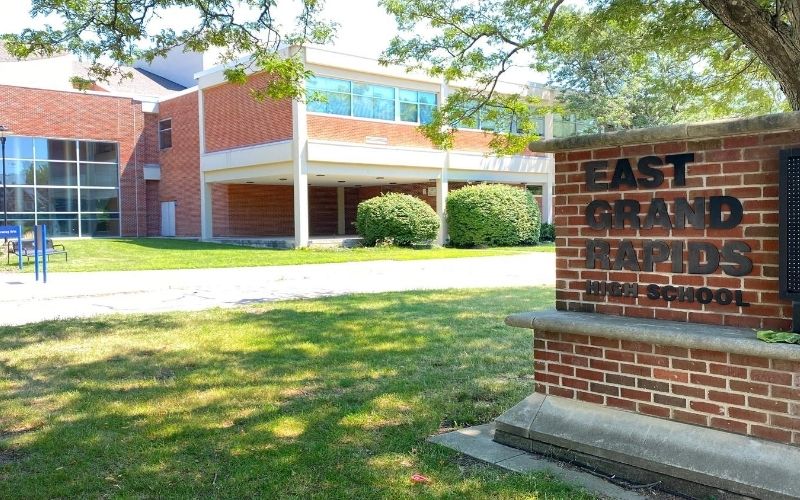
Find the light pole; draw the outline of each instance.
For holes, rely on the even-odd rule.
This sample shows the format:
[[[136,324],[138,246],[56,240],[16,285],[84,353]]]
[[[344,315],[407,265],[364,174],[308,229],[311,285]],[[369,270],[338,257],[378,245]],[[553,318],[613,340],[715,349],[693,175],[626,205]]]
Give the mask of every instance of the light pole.
[[[2,168],[3,190],[3,225],[8,226],[7,207],[6,173],[6,163],[5,146],[7,137],[11,135],[11,130],[7,127],[3,125],[0,125],[0,148],[2,151]]]

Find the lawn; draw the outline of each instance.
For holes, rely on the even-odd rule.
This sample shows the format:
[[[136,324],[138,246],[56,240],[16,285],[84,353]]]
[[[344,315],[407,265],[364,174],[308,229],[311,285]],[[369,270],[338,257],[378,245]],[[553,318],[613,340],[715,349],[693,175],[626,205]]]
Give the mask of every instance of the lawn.
[[[553,307],[552,288],[389,293],[273,303],[243,308],[159,315],[113,316],[0,329],[0,498],[88,497],[369,498],[590,498],[585,494],[542,474],[515,474],[465,460],[452,451],[424,442],[428,435],[454,428],[489,421],[532,391],[531,331],[503,326],[503,316],[510,312]],[[420,472],[433,480],[429,485],[411,484],[410,475]]]
[[[554,252],[553,244],[528,247],[492,248],[478,249],[435,248],[417,249],[390,247],[374,248],[274,250],[174,239],[152,238],[126,239],[80,239],[57,241],[64,244],[69,253],[69,259],[66,263],[63,255],[53,256],[48,267],[49,271],[73,271],[77,272],[237,267],[269,266],[379,260],[414,260],[520,254],[535,251]],[[12,265],[6,265],[4,256],[1,268],[13,273],[17,268],[12,254]],[[33,265],[25,264],[25,270],[32,273]]]

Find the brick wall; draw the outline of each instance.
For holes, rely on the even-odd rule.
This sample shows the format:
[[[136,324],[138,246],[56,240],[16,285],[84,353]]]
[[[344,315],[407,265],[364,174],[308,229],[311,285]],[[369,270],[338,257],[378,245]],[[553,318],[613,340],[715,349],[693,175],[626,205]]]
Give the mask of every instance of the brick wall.
[[[176,237],[200,237],[200,187],[198,93],[194,92],[159,103],[159,120],[171,119],[172,131],[172,147],[160,151],[161,177],[159,184],[159,202],[176,201],[175,215]]]
[[[269,99],[259,102],[252,97],[252,90],[264,87],[269,78],[264,72],[250,77],[245,85],[227,83],[204,90],[205,150],[211,152],[257,144],[274,142],[291,139],[293,134],[291,100],[274,101]]]
[[[146,236],[159,236],[161,232],[161,219],[159,193],[159,181],[146,181],[146,195],[147,217],[147,231]]]
[[[536,330],[534,344],[536,392],[599,404],[644,414],[800,446],[800,363],[721,352],[654,345],[647,343]]]
[[[757,328],[789,328],[791,313],[790,303],[778,299],[778,150],[800,146],[800,131],[737,136],[697,141],[685,141],[570,151],[556,154],[555,224],[557,229],[557,308],[562,310],[591,311],[609,314]],[[721,269],[707,275],[682,273],[672,274],[670,261],[656,264],[652,272],[621,270],[587,269],[586,239],[606,239],[611,245],[612,256],[623,238],[632,241],[640,263],[644,240],[656,239],[709,242],[719,247],[730,241],[744,241],[751,247],[752,273],[742,277],[727,276]],[[590,229],[583,211],[592,200],[639,200],[643,219],[654,197],[664,198],[674,218],[672,203],[677,198],[711,197],[722,195],[738,198],[743,204],[743,220],[733,229],[710,229],[706,223],[706,229],[671,229],[655,228],[646,230],[624,229]],[[663,185],[654,189],[624,187],[610,191],[596,192],[588,190],[584,168],[588,161],[610,159],[606,181],[610,179],[615,159],[628,158],[635,169],[639,158],[651,154],[664,158],[665,154],[694,153],[694,162],[687,165],[685,186],[674,186],[674,167],[663,167],[667,179]],[[643,289],[636,298],[591,295],[586,293],[586,280],[679,286],[740,289],[749,307],[713,303],[655,301],[647,298]],[[687,264],[684,250],[683,262],[685,271]]]
[[[227,205],[224,210],[215,203],[213,209],[214,226],[213,231],[214,236],[223,237],[259,237],[282,236],[290,237],[294,234],[293,209],[293,186],[283,186],[235,184],[215,186],[215,201],[219,191],[225,190],[223,199],[227,199]]]
[[[433,148],[431,142],[422,134],[416,125],[372,120],[365,120],[327,115],[308,114],[307,118],[308,122],[308,136],[312,139],[359,143],[364,144],[367,136],[386,138],[388,146],[399,146],[425,148]],[[478,131],[457,131],[454,138],[454,150],[487,152],[491,150],[488,145],[492,137],[491,134]],[[536,154],[527,151],[523,154],[530,155]]]
[[[144,236],[147,232],[146,203],[146,190],[142,168],[143,164],[157,162],[158,154],[155,130],[156,116],[143,113],[141,102],[134,99],[73,92],[56,91],[7,86],[0,86],[0,122],[10,128],[16,135],[109,141],[119,143],[120,176],[121,228],[124,236]]]

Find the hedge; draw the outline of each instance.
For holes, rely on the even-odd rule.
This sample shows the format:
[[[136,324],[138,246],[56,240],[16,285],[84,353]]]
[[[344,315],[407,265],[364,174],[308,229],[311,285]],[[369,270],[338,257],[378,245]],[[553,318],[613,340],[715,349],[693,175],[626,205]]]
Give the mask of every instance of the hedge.
[[[436,238],[440,225],[439,219],[435,211],[421,199],[406,194],[392,193],[387,193],[362,202],[357,206],[356,229],[363,238],[365,246],[374,246],[379,243],[391,243],[401,246],[406,246],[429,243]]]
[[[555,242],[555,226],[550,223],[544,222],[541,226],[541,231],[539,241],[542,242]]]
[[[538,243],[540,234],[540,214],[538,205],[530,192],[523,188],[499,184],[484,184],[463,187],[450,193],[447,200],[447,214],[448,230],[451,244],[458,247],[485,246],[512,246]]]

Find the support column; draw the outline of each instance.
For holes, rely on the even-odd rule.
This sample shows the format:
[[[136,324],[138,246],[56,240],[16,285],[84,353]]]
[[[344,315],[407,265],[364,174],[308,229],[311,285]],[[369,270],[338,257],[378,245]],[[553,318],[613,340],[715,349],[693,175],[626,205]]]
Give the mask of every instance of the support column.
[[[437,212],[440,222],[440,229],[437,238],[437,243],[440,245],[444,245],[447,241],[447,233],[448,235],[445,213],[448,190],[448,185],[447,168],[445,167],[442,171],[441,177],[436,180],[436,202]],[[446,163],[449,163],[449,152],[446,153],[447,157]]]
[[[555,183],[555,162],[553,153],[547,153],[547,162],[548,182],[542,186],[543,191],[542,204],[542,221],[547,222],[552,224],[554,215],[553,204],[554,197],[553,192],[553,187]],[[545,122],[544,139],[547,140],[553,139],[554,125],[554,114],[548,113],[545,117]]]
[[[307,247],[309,243],[309,212],[308,189],[308,146],[306,104],[297,100],[292,100],[293,135],[292,153],[293,161],[294,212],[294,242],[296,248]]]
[[[346,235],[345,201],[345,187],[337,187],[337,235]]]
[[[549,182],[542,184],[542,211],[541,218],[542,222],[552,223],[553,219],[553,207],[552,184]]]
[[[201,172],[200,213],[201,239],[204,240],[208,240],[213,238],[213,199],[212,192],[213,192],[211,184],[205,182],[204,176]]]

